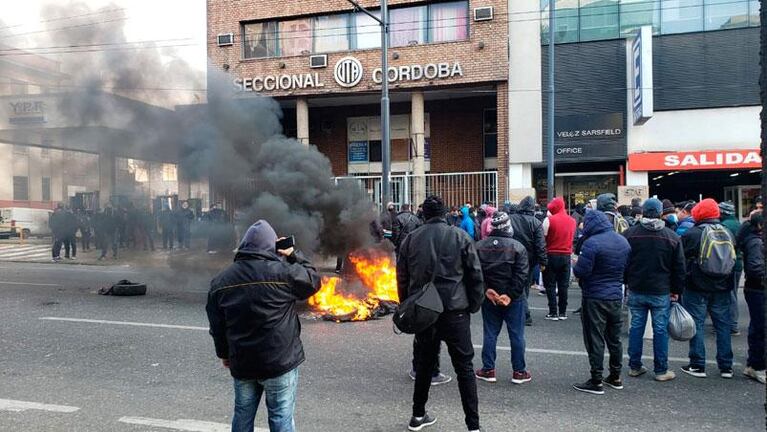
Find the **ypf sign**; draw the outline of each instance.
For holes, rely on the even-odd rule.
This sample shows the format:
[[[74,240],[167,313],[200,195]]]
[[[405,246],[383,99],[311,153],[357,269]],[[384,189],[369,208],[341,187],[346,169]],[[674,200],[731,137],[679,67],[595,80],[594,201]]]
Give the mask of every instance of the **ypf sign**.
[[[334,68],[334,78],[338,85],[347,88],[354,87],[362,80],[363,74],[363,68],[361,62],[357,59],[353,57],[344,57],[337,62]]]

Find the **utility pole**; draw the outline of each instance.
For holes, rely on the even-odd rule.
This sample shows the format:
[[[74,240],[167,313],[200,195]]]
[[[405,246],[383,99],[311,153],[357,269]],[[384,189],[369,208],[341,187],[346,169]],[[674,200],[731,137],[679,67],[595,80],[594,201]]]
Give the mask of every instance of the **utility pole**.
[[[764,0],[760,0],[760,76],[759,80],[760,90],[760,98],[762,109],[760,114],[761,134],[761,142],[760,146],[762,155],[765,155],[767,151],[767,13]],[[763,159],[762,165],[761,186],[761,195],[764,197],[767,190],[767,168]],[[765,296],[763,313],[766,320],[767,318],[767,296]],[[765,245],[767,245],[767,230],[763,230],[762,238]],[[767,415],[767,392],[764,401],[765,412]],[[763,280],[762,287],[767,281]],[[767,257],[764,262],[767,264]]]
[[[547,160],[547,196],[549,203],[553,200],[555,193],[554,187],[555,179],[555,159],[554,154],[555,150],[554,141],[555,130],[554,126],[555,120],[555,85],[554,76],[555,60],[554,56],[555,36],[555,22],[556,0],[549,0],[549,19],[548,72],[548,121]]]
[[[383,210],[391,199],[391,187],[390,180],[391,160],[390,137],[390,104],[389,93],[388,70],[389,25],[388,20],[388,4],[387,0],[381,0],[380,18],[376,16],[354,0],[346,0],[350,3],[358,10],[364,13],[379,23],[381,27],[381,62],[382,78],[381,101],[381,136],[382,158],[381,199],[381,206]]]

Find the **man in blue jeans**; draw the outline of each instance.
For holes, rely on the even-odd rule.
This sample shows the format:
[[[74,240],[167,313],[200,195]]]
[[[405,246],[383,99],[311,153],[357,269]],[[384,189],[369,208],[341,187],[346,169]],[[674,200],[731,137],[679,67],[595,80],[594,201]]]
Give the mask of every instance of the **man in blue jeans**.
[[[531,381],[531,374],[527,371],[525,361],[525,344],[524,335],[526,304],[525,287],[528,282],[529,263],[526,249],[522,244],[513,238],[513,231],[509,216],[504,212],[496,212],[492,219],[492,230],[489,237],[477,243],[476,247],[485,280],[486,298],[482,305],[483,329],[484,336],[482,352],[483,367],[476,371],[476,378],[488,382],[497,382],[495,367],[497,338],[505,321],[511,344],[512,376],[512,383],[521,384]]]
[[[654,366],[655,380],[660,382],[669,381],[675,378],[674,372],[668,370],[668,324],[671,301],[677,301],[685,282],[685,259],[681,240],[665,223],[661,218],[663,208],[661,200],[650,198],[643,204],[641,220],[623,233],[631,247],[629,263],[626,273],[626,281],[629,292],[628,305],[631,312],[631,320],[628,349],[629,359],[629,376],[638,377],[648,372],[641,362],[643,343],[643,335],[649,311],[652,315]]]
[[[300,325],[296,309],[296,302],[310,297],[320,289],[320,279],[317,272],[303,255],[292,247],[284,250],[276,250],[277,235],[267,221],[259,220],[247,230],[238,248],[233,264],[214,278],[211,283],[206,309],[217,355],[234,378],[235,404],[232,432],[253,432],[257,408],[265,393],[270,432],[294,432],[295,425],[293,417],[298,379],[298,367],[305,358],[300,336]]]
[[[695,377],[706,378],[705,362],[704,324],[707,312],[710,316],[715,330],[717,353],[716,360],[722,378],[729,379],[733,378],[733,354],[731,346],[731,331],[732,323],[730,314],[731,296],[730,292],[733,288],[732,270],[735,264],[734,241],[730,236],[729,231],[720,224],[720,210],[715,200],[709,198],[703,200],[691,210],[695,225],[684,233],[682,240],[686,261],[687,276],[685,293],[682,299],[683,305],[693,318],[696,325],[696,335],[689,341],[689,364],[682,367],[682,372]],[[719,269],[704,269],[711,258],[718,257],[722,258],[728,256],[723,254],[713,254],[709,252],[722,247],[733,248],[727,262],[722,264]],[[711,230],[719,230],[724,237],[715,243],[710,242],[707,233]],[[709,244],[706,255],[701,258],[701,244],[705,241]]]

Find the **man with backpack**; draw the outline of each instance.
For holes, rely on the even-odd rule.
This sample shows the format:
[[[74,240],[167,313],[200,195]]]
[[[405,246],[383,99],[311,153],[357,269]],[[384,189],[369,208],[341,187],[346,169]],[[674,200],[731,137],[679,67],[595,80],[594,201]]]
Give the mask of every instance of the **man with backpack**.
[[[704,325],[706,314],[710,315],[716,333],[717,363],[722,378],[729,379],[733,377],[733,353],[731,347],[731,322],[730,311],[732,283],[732,274],[736,259],[734,241],[729,231],[720,222],[720,212],[717,202],[708,197],[694,207],[691,212],[695,225],[686,231],[682,238],[687,267],[686,289],[682,301],[685,308],[694,319],[696,326],[696,333],[689,343],[689,364],[682,367],[682,371],[692,376],[702,378],[706,378],[705,363]]]
[[[444,218],[446,211],[442,199],[437,196],[430,196],[424,201],[423,208],[426,223],[406,237],[401,245],[397,263],[397,280],[399,297],[403,306],[409,297],[421,293],[427,285],[433,284],[437,291],[444,311],[440,314],[435,323],[416,333],[416,374],[412,415],[408,429],[416,432],[435,423],[437,418],[428,414],[425,407],[428,399],[434,367],[437,361],[440,344],[443,340],[447,345],[456,374],[468,431],[480,430],[476,380],[473,367],[474,348],[471,339],[470,314],[479,310],[485,295],[482,270],[472,239],[460,228],[448,226]]]

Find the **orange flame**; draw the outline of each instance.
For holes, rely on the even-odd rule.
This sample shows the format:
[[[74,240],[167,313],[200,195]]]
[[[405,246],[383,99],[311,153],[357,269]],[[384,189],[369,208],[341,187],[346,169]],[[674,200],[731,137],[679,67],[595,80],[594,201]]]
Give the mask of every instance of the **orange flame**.
[[[390,256],[377,256],[369,258],[359,255],[350,255],[349,260],[354,267],[355,272],[363,284],[369,291],[364,299],[351,294],[345,294],[338,292],[339,284],[344,283],[340,277],[323,277],[321,289],[309,299],[308,303],[312,308],[328,317],[333,318],[337,321],[343,320],[360,321],[372,318],[381,301],[399,303],[395,267]]]

